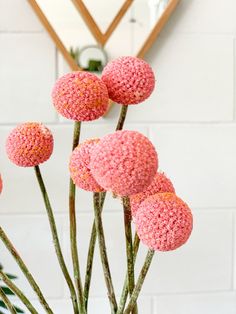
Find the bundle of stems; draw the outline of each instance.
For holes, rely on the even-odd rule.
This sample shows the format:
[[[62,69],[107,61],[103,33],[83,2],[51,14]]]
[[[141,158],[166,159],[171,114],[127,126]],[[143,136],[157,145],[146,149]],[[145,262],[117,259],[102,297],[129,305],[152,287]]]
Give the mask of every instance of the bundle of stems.
[[[84,285],[82,283],[77,242],[77,225],[75,199],[76,189],[72,180],[70,178],[69,189],[69,205],[70,239],[71,253],[73,268],[73,276],[69,273],[61,247],[54,214],[44,182],[39,166],[34,167],[36,177],[41,191],[47,214],[54,245],[59,264],[69,290],[74,314],[88,314],[88,303],[93,266],[95,245],[98,237],[98,243],[106,287],[110,305],[110,310],[111,314],[138,314],[137,300],[147,273],[154,255],[154,251],[149,250],[136,282],[135,281],[134,267],[139,245],[139,239],[136,233],[134,237],[132,235],[130,202],[128,197],[122,197],[124,217],[124,226],[126,245],[127,267],[127,271],[119,304],[114,289],[107,252],[102,217],[102,211],[106,196],[106,192],[96,193],[93,194],[94,215],[94,221],[92,225],[91,233],[87,257],[86,271]],[[6,234],[2,227],[0,227],[0,238],[16,262],[32,288],[39,300],[45,313],[52,314],[54,313],[45,298],[42,292],[30,271]],[[26,307],[30,313],[37,314],[38,312],[31,302],[19,288],[4,273],[0,271],[0,278],[14,293]],[[75,122],[73,140],[72,151],[79,143],[81,127],[81,122]],[[126,118],[128,106],[123,105],[120,114],[116,130],[122,130]],[[15,313],[14,307],[9,299],[5,294],[1,289],[0,296],[10,313]]]

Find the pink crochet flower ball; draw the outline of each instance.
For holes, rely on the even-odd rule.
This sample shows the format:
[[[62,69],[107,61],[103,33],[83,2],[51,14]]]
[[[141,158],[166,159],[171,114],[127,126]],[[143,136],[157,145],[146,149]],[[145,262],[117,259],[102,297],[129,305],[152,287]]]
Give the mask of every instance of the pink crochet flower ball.
[[[151,249],[162,251],[168,251],[176,249],[185,243],[188,239],[192,230],[193,221],[191,212],[187,204],[184,202],[173,193],[159,193],[149,197],[143,202],[141,204],[136,214],[135,224],[138,235],[141,241]]]
[[[6,151],[9,159],[14,163],[19,166],[26,167],[32,167],[44,162],[49,159],[52,153],[53,149],[53,137],[49,129],[42,124],[38,123],[31,122],[29,123],[25,123],[17,126],[9,135],[6,142]]]
[[[154,74],[149,64],[139,58],[127,56],[125,57],[121,57],[110,62],[108,64],[104,69],[102,75],[102,81],[106,84],[108,91],[110,99],[120,104],[126,105],[137,104],[142,102],[150,96],[154,89],[155,83],[155,79]]]
[[[79,145],[75,148],[71,156],[69,165],[70,175],[74,183],[75,184],[79,187],[83,189],[89,191],[98,192],[105,191],[98,184],[93,177],[90,171],[89,162],[90,164],[90,157],[91,151],[94,147],[101,140],[97,139],[90,139]]]
[[[97,119],[103,115],[107,111],[108,107],[109,100],[108,93],[107,89],[104,83],[96,76],[94,74],[82,71],[79,71],[66,74],[59,79],[58,79],[52,91],[52,97],[53,103],[57,111],[63,116],[69,119],[77,121],[89,121]]]
[[[138,132],[123,130],[104,136],[91,152],[91,156],[90,169],[96,181],[106,190],[112,191],[116,194],[122,196],[135,194],[145,189],[151,182],[157,170],[158,163],[157,154],[153,145],[148,138]]]
[[[3,185],[1,175],[0,176],[0,194],[2,191]]]
[[[133,195],[130,196],[130,200],[131,206],[132,216],[135,218],[136,213],[141,203],[148,197],[154,194],[168,192],[175,193],[175,190],[171,181],[166,177],[164,173],[156,173],[156,174],[150,185],[143,192]]]

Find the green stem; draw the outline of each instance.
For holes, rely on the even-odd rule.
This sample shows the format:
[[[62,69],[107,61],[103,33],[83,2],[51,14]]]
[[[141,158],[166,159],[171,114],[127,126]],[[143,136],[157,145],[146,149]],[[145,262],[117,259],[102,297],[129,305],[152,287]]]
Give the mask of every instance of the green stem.
[[[129,197],[123,197],[122,199],[123,203],[124,217],[124,226],[125,230],[126,246],[127,264],[128,284],[128,290],[131,297],[134,287],[135,283],[134,270],[133,246],[132,241],[132,233],[131,222],[132,218],[131,217],[131,213],[130,202]],[[135,306],[134,311],[133,309],[132,314],[137,314],[137,306]]]
[[[126,105],[122,105],[122,107],[120,113],[119,119],[117,124],[116,131],[124,129],[123,128],[123,127],[126,117],[128,109],[128,106]]]
[[[79,261],[77,243],[77,233],[76,218],[75,199],[76,189],[75,185],[72,180],[73,179],[70,179],[69,190],[69,208],[70,230],[70,237],[71,253],[73,265],[73,268],[75,284],[77,291],[79,302],[79,306],[80,314],[86,314],[83,294],[83,290],[81,278]],[[81,122],[75,122],[74,126],[74,130],[72,150],[76,148],[79,143],[81,124]]]
[[[84,293],[85,307],[87,311],[89,293],[91,280],[93,264],[95,246],[97,237],[96,227],[95,224],[95,220],[93,223],[90,239],[88,252],[87,259],[86,274],[85,278]],[[116,130],[122,130],[126,118],[128,107],[129,106],[122,106],[119,119],[116,128]],[[104,192],[105,193],[101,193],[101,199],[100,201],[101,211],[105,200],[106,193]]]
[[[111,310],[111,314],[115,314],[117,310],[117,304],[113,286],[110,270],[107,254],[106,249],[105,239],[102,221],[101,215],[100,204],[100,200],[99,193],[94,193],[94,209],[95,221],[96,229],[98,236],[99,247],[100,251],[100,255],[102,263],[105,280],[108,292],[108,297],[110,302]]]
[[[144,264],[142,268],[136,284],[128,304],[123,314],[130,314],[135,307],[137,299],[141,290],[143,284],[148,271],[152,261],[155,251],[149,249]]]
[[[22,302],[28,309],[31,312],[29,313],[38,314],[37,310],[36,310],[28,299],[24,294],[9,278],[0,270],[0,278],[9,288]],[[16,313],[16,312],[13,305],[14,312],[9,309],[11,313]],[[5,301],[3,300],[6,305],[7,305]],[[3,290],[2,292],[4,293]]]
[[[95,221],[94,220],[92,227],[92,229],[90,239],[88,252],[87,256],[86,273],[85,277],[84,294],[85,305],[86,311],[88,306],[88,301],[90,288],[91,280],[93,265],[94,255],[95,247],[97,236]],[[100,192],[100,210],[102,211],[106,195],[106,192],[102,192],[101,194]]]
[[[43,198],[48,217],[54,244],[55,249],[58,260],[60,266],[67,284],[70,291],[73,306],[74,312],[75,314],[79,314],[78,308],[76,292],[65,262],[62,252],[59,240],[56,224],[52,208],[49,199],[43,179],[40,170],[39,166],[34,166],[35,172],[40,188]]]
[[[46,313],[53,314],[53,313],[49,306],[40,289],[26,265],[20,256],[11,242],[2,228],[0,226],[0,237],[5,246],[13,257],[23,273],[28,281],[30,285],[38,297],[42,305],[46,312]]]
[[[88,299],[90,286],[92,270],[94,254],[96,240],[97,236],[95,222],[93,222],[93,224],[90,239],[87,261],[86,273],[84,290],[85,306],[87,310],[87,307]],[[128,106],[123,105],[120,112],[120,116],[118,121],[117,123],[116,130],[122,130],[126,118],[128,107]],[[102,208],[105,200],[106,192],[102,193],[101,194],[101,210]]]
[[[11,314],[17,314],[17,313],[14,307],[7,296],[4,292],[0,286],[0,297]]]
[[[117,314],[122,314],[124,310],[128,295],[128,274],[126,274],[125,282],[123,287],[118,309]],[[138,236],[136,232],[135,234],[133,246],[133,253],[134,265],[135,263],[139,247],[140,241],[139,237]]]

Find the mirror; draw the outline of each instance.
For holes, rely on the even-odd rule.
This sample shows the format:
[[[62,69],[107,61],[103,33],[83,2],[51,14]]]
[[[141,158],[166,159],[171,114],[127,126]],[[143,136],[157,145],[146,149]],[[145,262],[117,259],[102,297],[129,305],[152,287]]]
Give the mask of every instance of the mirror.
[[[122,55],[134,55],[142,57],[151,46],[159,33],[180,0],[96,0],[29,0],[30,3],[56,44],[58,48],[67,60],[72,69],[75,69],[76,65],[83,69],[97,72],[101,71],[109,59],[112,59]]]

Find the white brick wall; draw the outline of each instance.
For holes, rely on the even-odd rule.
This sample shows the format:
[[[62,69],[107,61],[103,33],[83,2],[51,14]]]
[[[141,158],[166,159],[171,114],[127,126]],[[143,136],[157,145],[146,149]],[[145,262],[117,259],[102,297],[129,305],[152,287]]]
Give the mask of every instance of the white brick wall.
[[[157,75],[157,87],[152,97],[143,105],[130,107],[126,128],[138,130],[149,136],[155,144],[159,154],[161,168],[172,178],[178,194],[192,206],[194,215],[194,231],[187,245],[175,252],[157,254],[143,289],[143,296],[140,301],[140,314],[236,314],[235,229],[236,195],[235,189],[236,175],[235,65],[236,5],[235,0],[216,1],[212,0],[182,0],[173,17],[147,56]],[[6,157],[4,145],[7,134],[16,123],[29,120],[43,121],[48,124],[55,136],[55,153],[49,162],[41,167],[55,208],[60,237],[69,263],[69,249],[67,203],[68,176],[67,165],[71,145],[72,125],[63,119],[58,118],[50,102],[50,91],[57,75],[66,72],[67,68],[25,0],[0,0],[0,170],[4,179],[4,190],[0,204],[1,222],[25,259],[57,313],[69,313],[68,292],[56,262],[43,205],[32,169],[20,169],[11,164]],[[117,291],[121,288],[125,265],[123,244],[122,219],[119,201],[109,198],[106,204],[105,225],[108,236],[108,250]],[[82,266],[85,262],[87,241],[92,220],[92,202],[90,193],[78,192],[78,227],[80,234],[79,244]],[[91,292],[92,300],[90,305],[91,313],[108,313],[108,307],[99,258],[96,251],[96,269]],[[82,125],[83,138],[105,134],[113,130],[119,108],[115,106],[107,118]],[[1,245],[0,261],[5,265],[6,269],[19,275],[18,283],[30,296],[34,297],[15,264]],[[143,247],[136,267],[141,265],[145,252]]]

